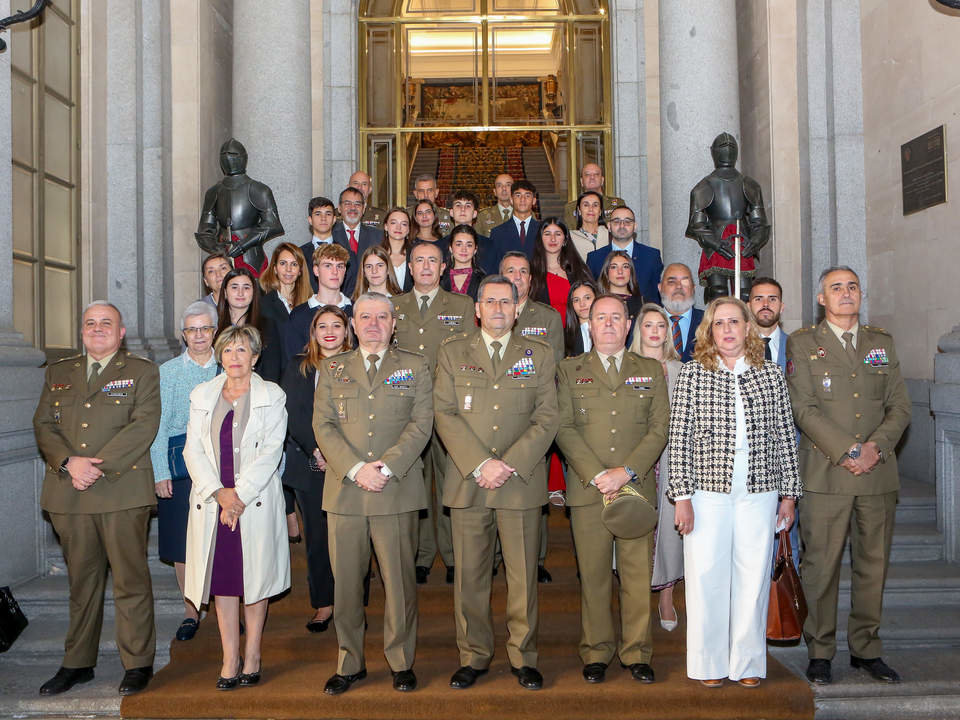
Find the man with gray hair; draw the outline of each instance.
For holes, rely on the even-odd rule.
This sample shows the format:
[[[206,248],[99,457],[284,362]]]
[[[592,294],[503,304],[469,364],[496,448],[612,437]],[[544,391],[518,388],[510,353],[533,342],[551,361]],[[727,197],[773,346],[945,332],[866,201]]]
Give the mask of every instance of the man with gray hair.
[[[439,191],[436,178],[430,174],[421,174],[415,178],[413,194],[416,201],[428,200],[436,205],[436,211],[441,237],[447,236],[453,228],[453,221],[448,210],[437,202]],[[415,203],[407,208],[408,213],[412,219],[415,214]]]
[[[120,350],[126,332],[119,309],[106,301],[96,301],[84,308],[80,335],[86,352],[54,363],[47,368],[42,394],[33,421],[38,449],[46,464],[41,501],[59,537],[69,575],[70,621],[62,667],[40,689],[40,695],[57,695],[93,678],[99,647],[108,564],[112,572],[116,613],[116,642],[125,671],[119,690],[121,696],[143,691],[152,676],[155,647],[154,606],[146,549],[150,514],[156,502],[149,450],[158,428],[161,410],[158,368],[150,361]]]
[[[330,358],[318,378],[314,406],[313,426],[319,449],[327,460],[322,509],[328,513],[328,545],[334,580],[334,618],[339,645],[337,672],[326,681],[325,692],[333,696],[347,691],[357,681],[365,678],[363,586],[373,544],[385,590],[384,653],[393,674],[393,688],[399,691],[415,691],[418,682],[413,671],[417,630],[417,597],[415,563],[419,511],[427,507],[421,453],[431,436],[433,413],[431,372],[424,356],[389,346],[395,325],[393,302],[383,294],[371,292],[358,297],[351,320],[359,348]]]
[[[805,548],[802,565],[802,583],[809,611],[803,630],[809,658],[807,680],[818,685],[832,682],[831,661],[836,651],[837,600],[842,559],[848,535],[851,541],[851,604],[847,632],[852,667],[865,670],[876,680],[891,683],[900,682],[899,674],[882,661],[879,633],[884,586],[889,561],[899,486],[895,448],[911,419],[911,407],[892,336],[885,329],[859,324],[862,292],[858,276],[850,267],[835,266],[821,273],[818,303],[824,307],[825,317],[819,324],[795,331],[788,339],[786,372],[795,421],[802,434],[798,452],[803,484],[803,523],[799,531]]]
[[[694,352],[696,332],[704,314],[703,310],[694,307],[696,286],[690,268],[682,263],[671,263],[664,269],[658,287],[662,300],[662,306],[667,310],[671,323],[671,333],[674,346],[684,363],[691,360]]]

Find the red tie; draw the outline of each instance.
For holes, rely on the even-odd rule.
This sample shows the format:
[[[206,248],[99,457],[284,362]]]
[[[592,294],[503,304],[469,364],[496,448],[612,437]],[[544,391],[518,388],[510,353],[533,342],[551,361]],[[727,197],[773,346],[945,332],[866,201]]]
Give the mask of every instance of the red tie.
[[[355,237],[355,229],[348,229],[349,235],[350,236],[349,241],[351,251],[356,254],[358,250],[358,243]]]
[[[519,237],[521,245],[525,242],[525,236],[526,238],[525,229],[525,220],[521,220],[520,223],[519,233]]]
[[[672,322],[673,344],[678,353],[682,355],[683,351],[681,331],[679,325],[679,320],[681,316],[677,315],[671,315],[670,318]]]

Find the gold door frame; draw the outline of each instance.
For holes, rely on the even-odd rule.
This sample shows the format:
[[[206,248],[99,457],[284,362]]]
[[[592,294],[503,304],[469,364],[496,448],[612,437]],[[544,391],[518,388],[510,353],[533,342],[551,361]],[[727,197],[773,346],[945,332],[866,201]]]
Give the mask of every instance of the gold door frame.
[[[561,11],[557,15],[489,14],[490,0],[480,0],[479,15],[433,16],[413,16],[401,14],[405,0],[394,0],[391,16],[366,16],[371,0],[361,0],[358,12],[358,154],[361,170],[370,173],[368,139],[372,135],[392,135],[394,139],[394,204],[405,205],[408,189],[407,137],[432,132],[544,131],[568,134],[567,185],[568,200],[574,200],[579,192],[579,171],[580,165],[578,132],[600,132],[603,140],[603,170],[607,188],[616,188],[616,182],[612,136],[611,48],[609,16],[606,0],[600,0],[598,14],[582,15],[563,11],[569,7],[567,0],[560,0]],[[490,125],[490,65],[489,26],[492,21],[498,26],[548,22],[556,24],[565,23],[565,41],[573,59],[568,61],[571,67],[576,59],[575,26],[580,21],[600,24],[602,100],[602,124],[578,124],[574,122],[576,115],[576,94],[572,87],[567,100],[566,123],[543,125]],[[403,47],[403,27],[413,25],[438,25],[474,26],[480,29],[481,44],[481,101],[482,123],[478,125],[426,126],[403,126],[403,108],[406,101],[406,80],[402,61]],[[398,90],[393,126],[372,127],[368,124],[366,86],[368,70],[367,24],[394,25],[394,51],[397,56],[395,86]]]

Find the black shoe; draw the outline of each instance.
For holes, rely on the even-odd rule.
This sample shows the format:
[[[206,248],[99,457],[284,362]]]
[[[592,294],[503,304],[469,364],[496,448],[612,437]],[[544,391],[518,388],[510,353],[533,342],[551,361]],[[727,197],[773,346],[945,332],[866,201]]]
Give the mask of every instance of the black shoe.
[[[478,677],[487,673],[489,669],[478,669],[468,666],[462,666],[452,676],[449,683],[450,687],[454,689],[465,689],[471,687],[476,681]]]
[[[498,568],[495,564],[492,570],[492,576],[494,576],[494,577],[498,575]]]
[[[367,672],[365,668],[354,674],[348,675],[335,674],[327,680],[324,690],[327,695],[338,695],[345,692],[357,681],[363,679],[367,676]]]
[[[633,679],[647,684],[655,682],[655,676],[653,668],[649,664],[643,663],[633,663],[629,665],[625,665],[621,662],[621,666],[629,670]]]
[[[832,682],[831,663],[830,659],[811,659],[806,670],[806,677],[810,683],[821,685],[829,684]]]
[[[412,669],[401,671],[393,672],[393,688],[398,691],[403,692],[409,692],[414,691],[417,687],[417,679]]]
[[[332,618],[332,615],[324,620],[319,620],[311,619],[306,625],[307,630],[312,633],[320,633],[326,631]]]
[[[901,679],[898,673],[883,662],[882,658],[865,659],[854,656],[851,656],[851,667],[865,670],[876,680],[888,683],[900,683]]]
[[[518,677],[519,684],[526,689],[533,690],[538,690],[542,688],[543,682],[542,676],[537,669],[529,666],[524,666],[518,669],[511,667],[511,672]]]
[[[606,663],[595,662],[587,664],[583,667],[582,673],[585,680],[589,683],[599,683],[604,681],[605,677],[605,672],[607,667]]]
[[[220,676],[216,683],[216,689],[225,691],[228,690],[232,690],[237,688],[239,683],[240,673],[236,674],[238,675],[228,678]]]
[[[262,658],[257,671],[253,673],[245,673],[241,672],[238,676],[238,682],[239,686],[244,687],[254,686],[260,682],[262,669]]]
[[[428,577],[430,573],[430,568],[423,566],[416,566],[415,570],[416,574],[416,580],[417,584],[426,584]]]
[[[454,581],[455,577],[455,566],[451,566],[446,569],[446,583],[451,585]]]
[[[73,668],[60,667],[55,675],[41,686],[39,690],[39,694],[45,696],[56,695],[68,691],[75,685],[91,681],[94,677],[94,667]]]
[[[185,618],[181,623],[175,635],[176,640],[181,641],[190,641],[195,635],[199,626],[199,622],[197,619],[189,618]]]
[[[552,583],[552,576],[543,565],[538,565],[537,572],[537,578],[539,583]]]
[[[125,696],[135,694],[144,690],[153,676],[153,670],[152,665],[138,668],[127,669],[119,686],[119,694]]]

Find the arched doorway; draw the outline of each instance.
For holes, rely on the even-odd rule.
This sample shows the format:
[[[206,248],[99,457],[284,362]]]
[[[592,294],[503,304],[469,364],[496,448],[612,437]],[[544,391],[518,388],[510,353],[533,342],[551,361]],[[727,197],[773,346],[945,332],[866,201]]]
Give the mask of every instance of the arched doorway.
[[[491,203],[492,178],[500,171],[531,178],[540,190],[542,212],[556,211],[576,195],[578,167],[592,161],[604,167],[609,187],[615,182],[612,158],[609,17],[604,0],[362,0],[359,9],[359,129],[360,165],[375,179],[371,202],[382,207],[406,203],[412,177],[424,171],[438,175],[441,203],[451,190],[462,187],[477,192],[483,205]]]

